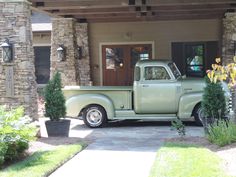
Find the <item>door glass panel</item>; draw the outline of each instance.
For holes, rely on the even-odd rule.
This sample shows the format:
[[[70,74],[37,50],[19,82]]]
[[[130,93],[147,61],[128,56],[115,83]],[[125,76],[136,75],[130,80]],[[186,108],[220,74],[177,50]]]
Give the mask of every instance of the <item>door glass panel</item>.
[[[113,70],[123,66],[124,54],[124,50],[121,48],[106,48],[106,69],[113,69]]]
[[[139,46],[137,47],[131,47],[131,63],[130,67],[133,68],[134,68],[135,65],[137,61],[141,60],[145,60],[150,59],[150,57],[149,53],[150,47]]]
[[[204,75],[204,45],[202,44],[190,44],[185,46],[186,65],[187,66],[186,73],[187,76],[198,76],[200,77]]]

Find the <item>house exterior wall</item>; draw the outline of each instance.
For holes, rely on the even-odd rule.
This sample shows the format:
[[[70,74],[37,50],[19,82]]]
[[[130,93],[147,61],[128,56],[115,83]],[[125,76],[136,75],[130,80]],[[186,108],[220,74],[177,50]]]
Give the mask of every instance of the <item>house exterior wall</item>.
[[[51,46],[51,32],[42,32],[44,33],[38,32],[34,32],[33,35],[33,46]]]
[[[148,41],[154,42],[154,58],[159,59],[171,59],[171,42],[185,42],[208,41],[221,41],[221,34],[222,24],[221,20],[214,19],[212,20],[193,20],[171,21],[144,22],[115,23],[91,23],[89,30],[90,43],[89,43],[91,54],[91,61],[92,79],[94,85],[101,85],[102,70],[101,61],[100,44],[103,43],[117,43],[117,42],[126,44],[127,43],[137,42],[144,43]]]

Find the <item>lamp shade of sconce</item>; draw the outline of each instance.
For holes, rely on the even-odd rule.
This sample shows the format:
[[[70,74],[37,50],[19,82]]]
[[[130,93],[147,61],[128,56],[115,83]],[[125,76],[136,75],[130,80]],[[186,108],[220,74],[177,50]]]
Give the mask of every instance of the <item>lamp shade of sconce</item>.
[[[82,59],[82,47],[80,46],[79,45],[77,49],[78,55],[78,59]]]
[[[9,41],[8,39],[4,39],[6,40],[1,44],[2,50],[2,56],[3,62],[11,62],[13,59],[13,53],[12,46]]]
[[[63,45],[59,45],[59,48],[58,46],[57,51],[58,61],[64,61],[65,59],[65,49]]]

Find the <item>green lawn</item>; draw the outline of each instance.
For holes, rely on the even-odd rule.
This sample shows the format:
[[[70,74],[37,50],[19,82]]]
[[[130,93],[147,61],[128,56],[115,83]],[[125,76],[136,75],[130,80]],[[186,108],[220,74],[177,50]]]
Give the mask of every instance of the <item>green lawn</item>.
[[[151,170],[149,177],[228,177],[222,169],[221,166],[221,159],[213,152],[205,148],[192,145],[185,144],[179,143],[166,143],[157,153],[156,159]]]
[[[72,145],[66,145],[60,146],[54,150],[46,151],[40,151],[35,153],[24,160],[20,162],[10,166],[0,172],[0,176],[3,177],[39,177],[46,176],[52,172],[66,161],[73,157],[76,154],[82,150],[83,146],[82,144],[76,144]]]

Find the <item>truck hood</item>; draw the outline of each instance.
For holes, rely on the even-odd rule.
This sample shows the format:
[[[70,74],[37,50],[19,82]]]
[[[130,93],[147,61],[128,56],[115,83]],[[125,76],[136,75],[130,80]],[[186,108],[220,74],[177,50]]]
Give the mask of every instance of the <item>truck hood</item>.
[[[182,78],[182,87],[183,91],[192,92],[196,92],[203,91],[204,87],[206,86],[205,82],[203,78],[194,78],[188,77],[190,78]]]
[[[203,91],[206,86],[206,84],[204,78],[194,78],[188,77],[190,78],[182,78],[182,85],[183,91],[193,92],[202,91]],[[229,89],[227,85],[227,83],[223,82],[221,82],[222,89],[224,90],[226,98],[227,97],[231,97],[231,94]]]

